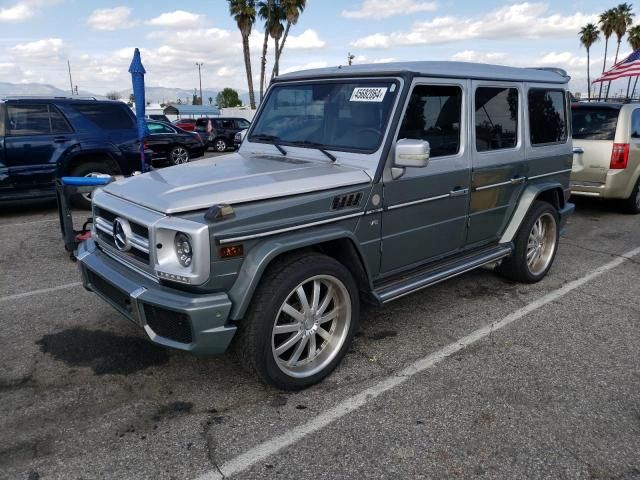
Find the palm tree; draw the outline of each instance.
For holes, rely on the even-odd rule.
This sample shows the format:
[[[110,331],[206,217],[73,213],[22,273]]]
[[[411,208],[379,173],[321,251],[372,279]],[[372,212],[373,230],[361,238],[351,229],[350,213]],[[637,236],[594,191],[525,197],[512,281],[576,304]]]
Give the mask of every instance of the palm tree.
[[[259,1],[258,4],[258,16],[264,20],[264,37],[261,61],[260,88],[260,101],[261,103],[264,95],[265,75],[269,34],[269,25],[271,21],[272,13],[275,8],[275,0]]]
[[[256,108],[252,74],[249,41],[251,30],[256,18],[256,9],[255,0],[228,0],[230,13],[234,18],[241,33],[246,73],[249,91],[250,105],[252,109]]]
[[[284,15],[287,21],[287,24],[284,33],[281,45],[276,57],[276,76],[279,72],[279,60],[285,45],[285,43],[292,25],[296,25],[299,18],[306,6],[306,0],[281,0],[281,4]]]
[[[637,25],[630,28],[627,32],[628,37],[628,41],[634,51],[640,49],[640,26]],[[634,96],[638,80],[638,76],[636,75],[632,92],[631,93],[631,99]],[[629,83],[630,85],[631,78],[629,78]],[[628,94],[629,87],[627,90],[627,98]]]
[[[590,70],[590,49],[593,44],[594,43],[599,40],[599,31],[597,27],[593,23],[589,23],[583,27],[580,31],[580,41],[582,45],[586,48],[587,54],[587,68],[588,90],[588,100],[591,101],[591,93]]]
[[[601,30],[605,39],[605,48],[602,72],[604,72],[606,68],[606,64],[608,48],[608,43],[609,39],[613,33],[613,29],[615,21],[615,9],[609,9],[604,12],[600,14],[598,22]],[[600,85],[598,98],[600,99],[602,94],[603,82],[601,82]]]
[[[631,26],[634,14],[632,11],[632,4],[623,3],[615,7],[614,10],[615,19],[614,21],[613,30],[617,38],[617,46],[614,64],[618,63],[617,62],[621,40],[627,30],[627,28]]]
[[[269,22],[269,30],[270,36],[274,39],[275,51],[274,67],[273,68],[271,78],[273,78],[278,75],[279,65],[279,58],[280,48],[279,43],[284,31],[283,21],[286,19],[282,5],[282,1],[277,1],[274,6],[274,8],[271,13],[271,18]]]

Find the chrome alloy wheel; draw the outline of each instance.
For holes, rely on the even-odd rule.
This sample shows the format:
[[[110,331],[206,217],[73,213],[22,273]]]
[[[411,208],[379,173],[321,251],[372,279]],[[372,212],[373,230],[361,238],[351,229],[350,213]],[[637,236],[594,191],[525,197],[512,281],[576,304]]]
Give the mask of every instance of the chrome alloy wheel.
[[[336,277],[329,275],[318,275],[305,280],[292,290],[281,306],[275,319],[272,331],[272,353],[279,368],[286,374],[292,377],[301,378],[312,376],[327,367],[340,351],[347,337],[351,321],[351,299],[346,286]]]
[[[214,146],[215,151],[220,152],[225,152],[227,148],[227,146],[226,142],[222,139],[219,139],[215,141]]]
[[[526,259],[528,268],[531,274],[538,275],[544,272],[553,258],[555,252],[557,239],[557,228],[556,221],[552,214],[548,213],[543,213],[535,222],[528,238]]]
[[[177,165],[189,162],[189,154],[187,150],[183,147],[175,147],[171,152],[171,158],[173,165]]]

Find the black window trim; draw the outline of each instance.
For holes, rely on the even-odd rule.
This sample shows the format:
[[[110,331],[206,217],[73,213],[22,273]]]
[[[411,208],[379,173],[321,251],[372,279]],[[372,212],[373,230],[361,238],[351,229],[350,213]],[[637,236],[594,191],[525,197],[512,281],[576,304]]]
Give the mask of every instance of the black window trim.
[[[505,81],[500,83],[491,82],[474,84],[472,99],[472,106],[470,114],[473,119],[470,128],[472,135],[472,143],[474,155],[493,155],[505,152],[509,153],[514,152],[518,152],[524,148],[523,135],[524,124],[523,119],[523,84]],[[476,138],[476,124],[475,120],[476,104],[476,93],[479,88],[496,88],[505,89],[514,88],[518,93],[518,119],[516,131],[516,144],[512,147],[481,151],[477,151]]]
[[[567,96],[567,91],[561,88],[555,87],[544,87],[536,86],[534,87],[529,87],[527,91],[527,124],[529,132],[528,139],[529,146],[532,148],[544,147],[560,145],[565,145],[571,138],[569,121],[569,113]],[[534,90],[551,91],[559,92],[563,94],[564,101],[565,127],[565,137],[564,141],[541,143],[534,144],[531,140],[531,125],[529,105],[529,93]]]
[[[452,87],[459,88],[461,93],[460,118],[460,135],[458,152],[454,154],[435,156],[430,156],[430,160],[439,161],[443,159],[454,159],[462,157],[466,151],[467,141],[467,137],[464,130],[467,122],[465,113],[466,97],[466,91],[467,85],[462,81],[458,83],[448,81],[442,82],[434,81],[424,77],[416,77],[415,81],[409,85],[405,101],[399,116],[395,133],[393,137],[393,146],[399,140],[399,136],[403,121],[410,102],[412,94],[415,88],[419,86],[436,87]]]

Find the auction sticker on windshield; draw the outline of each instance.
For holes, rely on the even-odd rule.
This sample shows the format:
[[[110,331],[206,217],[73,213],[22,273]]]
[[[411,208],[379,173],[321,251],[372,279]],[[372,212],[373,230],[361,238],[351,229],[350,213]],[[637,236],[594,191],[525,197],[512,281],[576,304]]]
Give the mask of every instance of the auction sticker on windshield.
[[[358,87],[354,89],[350,99],[351,102],[382,102],[387,91],[387,87]]]

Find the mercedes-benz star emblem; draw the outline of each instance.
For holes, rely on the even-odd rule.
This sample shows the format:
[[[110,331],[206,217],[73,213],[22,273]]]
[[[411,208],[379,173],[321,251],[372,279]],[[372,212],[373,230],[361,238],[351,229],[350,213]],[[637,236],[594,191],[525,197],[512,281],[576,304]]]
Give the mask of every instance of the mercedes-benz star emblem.
[[[120,218],[116,218],[113,224],[113,238],[115,245],[117,249],[124,252],[130,250],[131,246],[129,240],[131,233],[129,222],[125,219]]]

